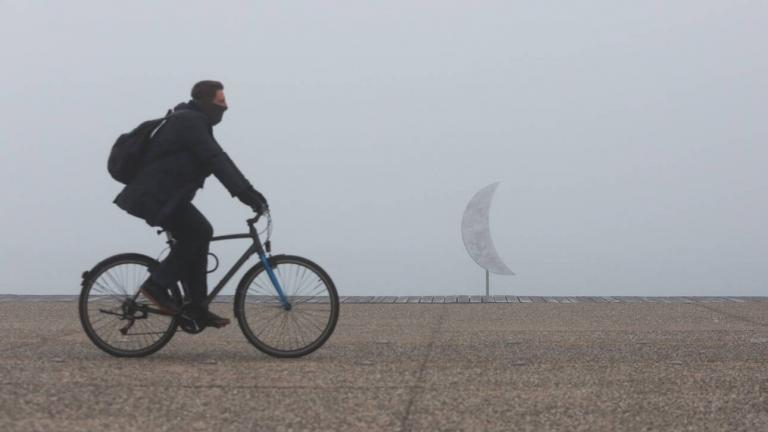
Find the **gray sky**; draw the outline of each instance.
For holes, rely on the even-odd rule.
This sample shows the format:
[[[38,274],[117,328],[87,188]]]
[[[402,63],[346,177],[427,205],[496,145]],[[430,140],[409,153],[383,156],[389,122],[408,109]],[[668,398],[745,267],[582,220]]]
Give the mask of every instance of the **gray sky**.
[[[496,249],[517,276],[492,278],[493,293],[531,295],[768,295],[767,165],[768,4],[762,1],[466,1],[216,2],[196,2],[0,1],[1,82],[0,235],[0,293],[78,293],[80,273],[108,255],[131,250],[155,256],[164,245],[148,226],[110,203],[121,187],[108,177],[105,166],[109,148],[119,134],[187,99],[190,86],[199,79],[220,79],[225,85],[230,108],[215,131],[217,138],[259,190],[269,198],[275,220],[274,251],[305,255],[327,268],[343,295],[480,294],[484,288],[483,271],[464,253],[459,226],[466,203],[479,188],[501,180],[490,216]],[[220,234],[244,231],[248,211],[211,176],[195,201]],[[234,242],[212,247],[229,264],[248,243]]]

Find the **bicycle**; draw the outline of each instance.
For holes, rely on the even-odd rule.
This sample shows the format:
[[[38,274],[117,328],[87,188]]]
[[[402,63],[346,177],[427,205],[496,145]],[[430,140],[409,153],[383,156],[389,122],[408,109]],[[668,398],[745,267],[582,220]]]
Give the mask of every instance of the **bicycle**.
[[[241,277],[234,299],[234,314],[246,339],[262,352],[275,357],[300,357],[315,351],[325,343],[334,331],[339,316],[339,300],[335,286],[329,275],[317,264],[300,256],[271,254],[272,217],[267,213],[267,227],[260,234],[255,227],[261,215],[246,220],[249,233],[215,236],[211,242],[251,238],[253,242],[206,298],[206,303],[210,303],[252,255],[257,254],[260,260]],[[158,261],[146,255],[135,253],[123,253],[106,258],[82,274],[82,288],[78,304],[80,320],[86,335],[101,350],[118,357],[143,357],[158,351],[169,342],[179,328],[190,334],[200,333],[206,326],[191,317],[186,285],[182,282],[169,288],[169,293],[180,310],[176,315],[167,314],[157,308],[139,293],[139,288]],[[172,235],[166,231],[167,242],[171,248],[174,242]],[[267,239],[263,244],[259,235],[267,232]],[[218,258],[212,254],[216,261],[215,271],[219,263]]]

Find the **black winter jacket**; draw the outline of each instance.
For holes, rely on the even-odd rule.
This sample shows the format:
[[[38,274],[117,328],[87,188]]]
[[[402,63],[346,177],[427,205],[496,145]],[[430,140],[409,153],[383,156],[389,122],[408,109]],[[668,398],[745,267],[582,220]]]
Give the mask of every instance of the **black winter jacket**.
[[[205,180],[212,172],[233,196],[237,196],[252,186],[214,138],[211,124],[207,116],[200,111],[194,101],[176,105],[173,114],[157,132],[150,143],[150,147],[141,169],[136,176],[117,196],[114,201],[117,205],[128,213],[143,219],[151,226],[161,226],[179,204],[192,201],[198,188],[202,188]]]

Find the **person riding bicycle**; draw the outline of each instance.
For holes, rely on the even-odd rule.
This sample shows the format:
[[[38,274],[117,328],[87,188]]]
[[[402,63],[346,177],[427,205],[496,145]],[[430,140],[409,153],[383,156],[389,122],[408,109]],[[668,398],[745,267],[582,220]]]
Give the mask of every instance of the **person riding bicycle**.
[[[227,107],[222,83],[216,81],[207,80],[196,83],[191,90],[191,100],[177,105],[166,122],[155,134],[141,168],[135,177],[115,198],[114,203],[130,214],[144,220],[151,226],[159,226],[171,233],[175,241],[168,256],[155,267],[140,288],[142,294],[166,313],[175,314],[180,311],[167,290],[182,279],[187,285],[193,318],[205,321],[206,325],[217,327],[227,325],[230,321],[209,311],[207,303],[207,258],[213,230],[205,216],[191,203],[198,189],[202,188],[206,178],[212,173],[231,194],[258,214],[268,211],[268,205],[264,196],[256,190],[214,138],[212,128],[220,122]]]

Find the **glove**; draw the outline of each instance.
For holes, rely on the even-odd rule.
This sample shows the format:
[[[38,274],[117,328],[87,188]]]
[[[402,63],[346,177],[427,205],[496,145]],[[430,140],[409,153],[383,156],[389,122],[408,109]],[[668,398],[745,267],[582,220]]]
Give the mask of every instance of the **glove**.
[[[260,215],[264,213],[269,210],[266,198],[254,188],[251,187],[240,193],[237,197],[242,203],[250,207],[256,213]]]

